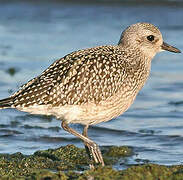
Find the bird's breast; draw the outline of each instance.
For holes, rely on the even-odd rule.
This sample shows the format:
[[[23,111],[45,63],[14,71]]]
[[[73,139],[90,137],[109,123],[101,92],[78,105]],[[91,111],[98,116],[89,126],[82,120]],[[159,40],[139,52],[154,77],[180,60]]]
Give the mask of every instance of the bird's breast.
[[[86,124],[96,124],[102,122],[108,121],[122,114],[128,109],[133,102],[136,96],[136,94],[134,93],[130,93],[126,94],[122,93],[118,93],[108,99],[97,104],[93,103],[88,103],[81,105],[73,105],[63,106],[58,109],[58,107],[54,109],[50,109],[50,113],[55,115],[58,118],[66,121],[69,123],[75,123]]]

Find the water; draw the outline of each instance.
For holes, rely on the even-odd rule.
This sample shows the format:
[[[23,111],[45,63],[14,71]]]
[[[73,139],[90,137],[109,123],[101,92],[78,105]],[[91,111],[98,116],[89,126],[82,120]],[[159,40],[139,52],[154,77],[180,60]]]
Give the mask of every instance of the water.
[[[56,1],[49,2],[45,1],[33,2],[35,1],[0,1],[0,98],[5,98],[18,89],[18,87],[30,79],[38,75],[56,59],[61,57],[68,53],[79,49],[106,44],[117,44],[122,30],[131,24],[141,21],[149,22],[158,26],[161,30],[164,36],[165,41],[183,50],[183,27],[182,23],[183,15],[183,4],[178,1],[164,3],[160,1],[143,1],[137,5],[133,3],[127,3],[123,4],[122,1],[104,1],[89,3],[80,1],[77,3],[68,3]],[[111,121],[94,126],[89,129],[89,136],[100,145],[131,146],[134,150],[135,154],[125,162],[128,165],[149,162],[168,165],[179,164],[183,163],[183,67],[182,54],[175,54],[167,52],[163,52],[155,57],[152,63],[152,72],[149,80],[130,109],[123,115]],[[0,153],[10,153],[21,152],[25,154],[31,154],[40,149],[56,148],[60,146],[72,143],[83,148],[82,142],[73,136],[64,131],[60,127],[60,122],[53,117],[40,116],[36,116],[10,109],[0,110]],[[76,130],[81,131],[83,126],[77,125],[72,125]]]

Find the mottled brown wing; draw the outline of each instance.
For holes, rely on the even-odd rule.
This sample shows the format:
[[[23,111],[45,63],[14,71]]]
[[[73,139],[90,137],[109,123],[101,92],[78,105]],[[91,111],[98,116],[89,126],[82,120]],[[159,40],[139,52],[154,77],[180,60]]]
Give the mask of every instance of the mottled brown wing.
[[[20,90],[15,93],[11,96],[11,99],[13,99],[13,105],[16,107],[26,107],[31,106],[36,104],[40,105],[43,104],[47,104],[47,102],[43,99],[49,95],[49,91],[53,88],[56,82],[57,76],[63,72],[69,69],[72,65],[71,59],[70,61],[66,61],[67,58],[65,57],[62,58],[56,61],[39,76],[31,80],[26,84],[22,86]]]
[[[82,104],[88,102],[93,102],[97,103],[109,97],[119,89],[122,81],[123,68],[119,68],[121,63],[117,61],[118,56],[115,56],[115,48],[112,46],[103,46],[94,48],[77,51],[70,54],[56,61],[47,69],[39,76],[30,81],[22,87],[23,88],[16,93],[12,96],[14,101],[13,103],[15,107],[21,106],[22,107],[26,107],[31,106],[37,104],[39,105],[44,104],[51,104],[54,106],[78,104]]]
[[[122,67],[118,56],[114,56],[116,53],[114,47],[110,46],[106,46],[101,48],[89,49],[85,52],[77,52],[71,56],[75,59],[75,60],[71,67],[64,73],[59,77],[58,75],[55,86],[49,91],[49,96],[45,97],[45,101],[55,106],[64,105],[78,105],[83,104],[89,102],[98,103],[103,100],[104,100],[113,95],[118,91],[122,84],[122,80],[124,71],[124,68]]]

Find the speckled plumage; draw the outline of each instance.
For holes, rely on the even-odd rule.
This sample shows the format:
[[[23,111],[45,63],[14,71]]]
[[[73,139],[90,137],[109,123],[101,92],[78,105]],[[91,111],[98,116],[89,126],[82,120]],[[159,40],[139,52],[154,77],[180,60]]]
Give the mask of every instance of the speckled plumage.
[[[67,131],[77,136],[82,139],[92,155],[95,161],[104,164],[100,151],[96,144],[87,137],[87,133],[88,125],[95,124],[106,121],[118,116],[127,110],[133,102],[136,96],[145,83],[149,75],[151,65],[151,61],[157,52],[164,50],[176,52],[180,52],[179,50],[163,42],[162,36],[158,28],[151,24],[145,23],[137,23],[129,27],[123,32],[119,41],[118,45],[101,46],[77,51],[71,53],[56,61],[39,76],[33,79],[26,84],[18,91],[7,99],[0,100],[0,108],[14,108],[35,114],[40,114],[53,115],[62,120],[62,127]],[[68,127],[67,123],[80,123],[86,125],[83,135],[80,134]]]
[[[52,114],[65,119],[60,111],[60,115],[54,112],[51,113],[53,107],[54,108],[70,105],[83,106],[86,104],[94,104],[100,107],[100,104],[103,104],[110,99],[111,103],[114,96],[123,99],[121,106],[126,106],[126,100],[134,97],[143,85],[149,73],[149,61],[135,49],[132,50],[124,49],[118,46],[101,46],[99,47],[91,48],[74,52],[60,59],[55,62],[39,76],[30,81],[26,84],[17,92],[11,96],[11,103],[13,107],[33,113],[37,113],[32,107],[43,106],[49,108],[46,110],[44,109],[42,113],[38,110],[38,114]],[[77,122],[84,124],[94,124],[93,119],[91,123],[80,117],[82,120],[77,119]],[[119,112],[124,107],[120,107]],[[88,110],[83,107],[85,112]],[[134,56],[136,57],[136,61],[134,61]],[[95,113],[92,113],[93,118]],[[96,124],[98,121],[96,118]],[[118,111],[117,115],[119,115]]]
[[[38,78],[34,79],[28,87],[23,87],[20,92],[16,93],[16,99],[13,103],[15,107],[20,106],[27,107],[31,105],[41,104],[51,104],[52,106],[75,105],[81,105],[90,102],[97,103],[110,97],[118,91],[122,85],[123,77],[125,74],[122,60],[121,56],[122,56],[126,53],[120,49],[114,46],[103,46],[99,47],[74,52],[58,60],[39,76]],[[31,97],[33,95],[34,97],[29,99],[26,97]]]

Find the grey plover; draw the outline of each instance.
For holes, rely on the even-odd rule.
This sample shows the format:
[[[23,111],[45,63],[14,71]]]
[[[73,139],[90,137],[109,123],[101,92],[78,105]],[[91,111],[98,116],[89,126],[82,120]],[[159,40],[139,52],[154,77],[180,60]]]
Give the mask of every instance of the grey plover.
[[[87,133],[89,125],[93,125],[102,122],[108,121],[122,114],[128,109],[135,99],[138,93],[145,83],[150,73],[151,61],[154,56],[160,51],[165,50],[177,53],[180,53],[180,50],[163,42],[162,35],[158,28],[151,24],[147,23],[138,23],[130,26],[122,33],[118,45],[108,45],[85,49],[73,52],[57,60],[40,75],[21,87],[18,91],[8,98],[0,100],[0,108],[15,108],[19,110],[35,114],[54,115],[56,118],[62,120],[61,125],[63,129],[78,137],[83,141],[90,158],[92,159],[95,164],[100,164],[104,166],[104,163],[101,152],[97,144],[88,137]],[[83,135],[77,132],[69,126],[69,123],[78,123],[84,125]]]

